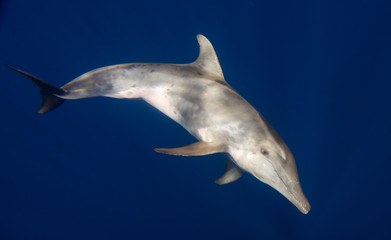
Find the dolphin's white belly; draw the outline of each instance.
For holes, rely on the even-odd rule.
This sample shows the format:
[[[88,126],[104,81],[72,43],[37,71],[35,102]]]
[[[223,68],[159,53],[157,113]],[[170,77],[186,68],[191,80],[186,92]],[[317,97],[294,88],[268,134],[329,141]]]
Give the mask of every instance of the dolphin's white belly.
[[[136,94],[138,95],[147,102],[175,121],[180,124],[182,116],[174,104],[173,105],[172,97],[168,94],[167,90],[168,89],[156,87],[158,88],[141,88],[136,90]]]
[[[212,141],[207,135],[208,130],[208,126],[201,126],[198,124],[192,124],[191,128],[186,124],[189,120],[185,113],[183,113],[177,103],[183,104],[187,101],[184,99],[179,99],[173,96],[176,94],[172,94],[173,90],[175,93],[175,90],[171,88],[161,87],[154,87],[152,88],[146,87],[137,89],[134,93],[151,105],[182,126],[191,134],[198,139],[202,141]],[[191,102],[186,104],[192,104]]]
[[[197,87],[204,89],[200,91],[190,86],[193,79],[185,79],[185,81],[175,81],[175,86],[164,84],[159,87],[142,87],[137,89],[133,89],[132,96],[138,96],[185,128],[188,132],[201,141],[207,142],[220,141],[226,141],[248,135],[244,131],[249,127],[247,126],[245,130],[242,123],[251,115],[257,115],[257,113],[251,114],[253,109],[247,102],[243,102],[241,98],[237,93],[223,85],[209,80],[205,80],[197,79]],[[227,102],[235,102],[234,106],[240,109],[233,109],[232,106],[227,106]],[[225,92],[233,93],[226,97]]]

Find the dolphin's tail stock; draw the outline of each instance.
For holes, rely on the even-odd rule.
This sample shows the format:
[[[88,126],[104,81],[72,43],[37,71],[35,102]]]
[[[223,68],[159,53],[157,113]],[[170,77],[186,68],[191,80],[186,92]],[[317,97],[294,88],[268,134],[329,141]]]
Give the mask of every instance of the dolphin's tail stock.
[[[8,65],[4,65],[7,67],[17,72],[18,72],[32,80],[40,89],[42,101],[41,105],[37,112],[38,114],[42,114],[50,111],[61,105],[61,104],[66,100],[57,96],[61,96],[66,95],[66,91],[61,88],[56,87],[48,83],[41,79],[21,70]]]

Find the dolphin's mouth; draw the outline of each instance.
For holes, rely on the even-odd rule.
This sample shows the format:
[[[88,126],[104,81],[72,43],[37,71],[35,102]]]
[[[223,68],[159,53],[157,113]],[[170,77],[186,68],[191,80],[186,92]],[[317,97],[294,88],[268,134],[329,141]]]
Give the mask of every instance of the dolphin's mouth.
[[[295,190],[297,191],[292,191],[287,187],[293,184],[287,184],[279,175],[275,170],[274,172],[277,177],[278,181],[276,181],[269,183],[264,181],[255,174],[253,174],[256,178],[263,182],[267,184],[279,192],[285,197],[294,205],[295,205],[298,210],[304,214],[306,214],[310,211],[311,207],[309,203],[302,190],[299,182],[294,183],[298,185],[296,189]]]
[[[301,188],[301,187],[299,182],[295,183],[298,184],[298,191],[294,192],[293,192],[286,186],[289,186],[280,176],[277,172],[275,172],[285,189],[284,190],[286,191],[280,191],[279,189],[275,189],[278,191],[282,194],[296,206],[303,214],[307,214],[310,211],[311,207]],[[299,197],[300,199],[297,198]]]
[[[307,214],[310,211],[311,207],[308,201],[307,201],[304,203],[298,200],[295,196],[295,195],[290,192],[289,192],[291,196],[295,201],[291,201],[303,214]]]

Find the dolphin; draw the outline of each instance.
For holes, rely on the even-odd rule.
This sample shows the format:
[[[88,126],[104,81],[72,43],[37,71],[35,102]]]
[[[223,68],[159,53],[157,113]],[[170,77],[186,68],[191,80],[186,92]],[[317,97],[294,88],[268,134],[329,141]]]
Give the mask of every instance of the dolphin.
[[[198,58],[193,63],[183,64],[136,63],[114,65],[95,69],[76,78],[62,87],[56,87],[26,72],[10,66],[6,66],[28,77],[40,88],[42,103],[37,113],[42,114],[50,111],[62,104],[67,99],[79,99],[99,96],[126,99],[141,98],[185,128],[189,133],[195,137],[198,141],[192,144],[177,148],[156,148],[155,151],[166,154],[186,156],[199,156],[220,153],[226,154],[227,158],[224,173],[214,183],[221,185],[236,181],[246,172],[277,190],[297,207],[302,213],[307,214],[311,207],[301,188],[295,160],[290,150],[283,140],[263,116],[228,84],[225,79],[213,46],[205,36],[197,35],[200,50]]]

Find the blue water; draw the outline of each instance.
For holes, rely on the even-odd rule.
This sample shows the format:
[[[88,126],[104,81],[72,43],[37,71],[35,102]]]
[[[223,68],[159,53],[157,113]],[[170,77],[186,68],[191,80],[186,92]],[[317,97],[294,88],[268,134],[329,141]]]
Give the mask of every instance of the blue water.
[[[204,34],[214,45],[227,81],[267,118],[285,140],[295,156],[303,189],[313,208],[308,215],[303,215],[283,196],[248,174],[236,182],[221,187],[212,182],[223,172],[225,158],[219,155],[185,158],[154,153],[153,147],[179,147],[196,141],[184,129],[143,101],[96,98],[65,102],[63,106],[45,115],[34,114],[40,103],[39,90],[26,78],[4,67],[0,68],[1,91],[0,98],[0,239],[389,239],[391,235],[390,157],[391,111],[391,1],[210,1],[97,1],[2,0],[0,4],[0,63],[6,63],[36,75],[57,86],[61,86],[81,74],[98,67],[129,62],[156,62],[185,63],[193,61],[198,55],[197,33]]]

